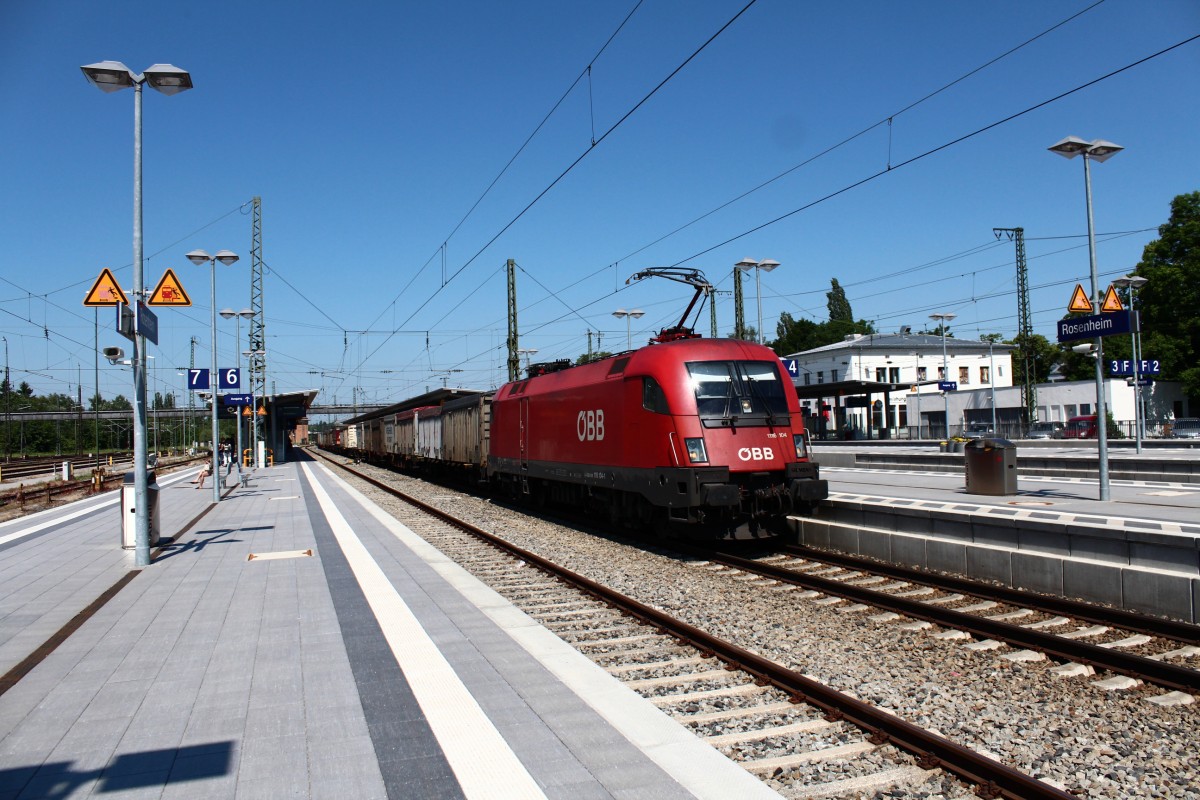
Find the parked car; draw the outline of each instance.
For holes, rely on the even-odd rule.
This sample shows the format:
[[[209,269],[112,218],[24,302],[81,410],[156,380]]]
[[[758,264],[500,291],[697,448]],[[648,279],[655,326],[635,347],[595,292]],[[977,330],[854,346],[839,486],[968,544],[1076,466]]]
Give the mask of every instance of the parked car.
[[[1063,439],[1065,427],[1063,422],[1057,421],[1041,421],[1035,423],[1029,430],[1027,434],[1027,439]]]
[[[1098,439],[1097,414],[1071,417],[1066,423],[1063,434],[1064,439]]]
[[[1200,439],[1200,418],[1180,418],[1173,421],[1171,429],[1170,437],[1178,439]]]
[[[964,429],[963,436],[970,438],[979,438],[994,435],[994,431],[990,423],[980,422],[967,423]]]

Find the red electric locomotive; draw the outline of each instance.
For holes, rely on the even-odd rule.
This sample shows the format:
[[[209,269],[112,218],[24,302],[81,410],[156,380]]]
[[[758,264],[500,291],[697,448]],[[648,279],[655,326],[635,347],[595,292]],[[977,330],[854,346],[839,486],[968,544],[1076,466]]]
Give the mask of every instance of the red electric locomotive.
[[[512,493],[575,506],[600,518],[663,529],[684,525],[708,535],[755,534],[781,521],[786,513],[806,511],[829,493],[815,463],[810,461],[797,397],[777,355],[762,345],[740,340],[706,340],[687,335],[599,361],[506,384],[493,397],[489,469],[492,479]]]

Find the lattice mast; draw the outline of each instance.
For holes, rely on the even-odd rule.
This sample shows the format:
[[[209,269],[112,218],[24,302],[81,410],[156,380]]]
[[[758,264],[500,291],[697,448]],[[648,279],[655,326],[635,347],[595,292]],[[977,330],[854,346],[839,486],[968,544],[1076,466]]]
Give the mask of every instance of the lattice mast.
[[[1015,243],[1018,298],[1018,333],[1020,344],[1019,354],[1023,367],[1022,401],[1026,425],[1031,425],[1037,421],[1037,411],[1036,384],[1034,380],[1034,358],[1031,338],[1033,334],[1030,308],[1026,254],[1022,227],[1016,228],[993,228],[994,233],[998,239],[1003,234]]]
[[[742,283],[742,274],[741,270],[733,269],[734,285],[735,321],[733,339],[742,340],[746,338]]]
[[[252,216],[251,271],[251,308],[253,315],[250,320],[249,347],[251,353],[249,362],[251,379],[250,386],[254,398],[266,405],[266,357],[264,311],[264,301],[261,198],[256,195],[253,199]],[[261,438],[260,416],[255,408],[252,417],[255,443]]]
[[[517,317],[515,271],[515,263],[514,259],[507,259],[507,266],[508,331],[507,344],[507,355],[508,381],[514,381],[518,379],[520,373],[519,348]]]

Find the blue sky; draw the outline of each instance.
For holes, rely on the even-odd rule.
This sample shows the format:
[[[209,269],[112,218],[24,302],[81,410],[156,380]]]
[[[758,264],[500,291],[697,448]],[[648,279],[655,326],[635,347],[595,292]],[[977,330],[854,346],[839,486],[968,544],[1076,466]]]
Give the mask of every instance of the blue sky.
[[[212,2],[155,9],[132,5],[10,0],[0,5],[1,85],[0,331],[7,340],[13,382],[28,381],[38,393],[93,391],[94,317],[81,300],[105,266],[131,289],[133,92],[101,93],[84,80],[78,66],[111,58],[139,70],[161,61],[190,70],[196,89],[169,98],[147,89],[143,109],[146,288],[172,267],[195,302],[189,309],[162,309],[150,390],[181,392],[193,336],[198,366],[210,363],[209,272],[183,258],[190,249],[233,249],[243,261],[217,270],[217,308],[250,305],[251,197],[262,196],[268,379],[278,392],[320,388],[320,402],[395,401],[443,384],[488,388],[505,380],[505,261],[516,260],[521,347],[537,349],[535,360],[575,357],[587,350],[587,330],[601,333],[605,350],[624,349],[625,324],[610,314],[620,307],[648,312],[632,325],[635,345],[676,320],[690,298],[688,287],[662,280],[624,284],[629,275],[653,265],[697,268],[727,291],[732,265],[744,257],[777,259],[783,266],[762,277],[763,324],[770,335],[781,312],[823,321],[831,277],[843,284],[855,313],[885,331],[926,326],[931,312],[953,311],[955,335],[1016,334],[1017,306],[1013,244],[994,240],[992,227],[1024,227],[1035,330],[1051,338],[1075,283],[1088,280],[1083,165],[1046,152],[1065,135],[1112,140],[1128,149],[1092,170],[1101,281],[1132,270],[1178,194],[1199,189],[1200,39],[1032,111],[1021,112],[1200,34],[1200,5],[1191,0],[1078,2],[817,4],[771,0],[738,0],[637,0],[408,3]],[[128,371],[102,363],[99,378],[104,395],[131,394]],[[218,363],[234,366],[234,322],[219,320]],[[733,299],[718,297],[719,331],[733,329]],[[102,312],[99,346],[124,343]],[[746,283],[746,321],[755,325],[757,310],[753,278]],[[942,146],[1018,114],[1016,118],[930,154]]]

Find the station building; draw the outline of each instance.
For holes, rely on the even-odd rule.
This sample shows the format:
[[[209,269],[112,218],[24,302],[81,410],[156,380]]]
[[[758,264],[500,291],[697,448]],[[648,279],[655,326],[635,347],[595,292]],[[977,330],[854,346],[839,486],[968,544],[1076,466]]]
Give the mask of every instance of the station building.
[[[793,381],[811,430],[827,437],[880,438],[940,438],[963,433],[971,424],[991,424],[994,405],[997,433],[1012,438],[1024,437],[1022,387],[1013,383],[1013,345],[928,334],[914,334],[904,327],[896,334],[856,334],[829,345],[782,357],[795,362]],[[1048,382],[1036,386],[1037,420],[1064,422],[1074,416],[1096,413],[1095,381]],[[1148,435],[1155,435],[1171,418],[1196,415],[1176,382],[1157,382],[1143,389]],[[1119,426],[1132,436],[1135,417],[1135,391],[1124,377],[1104,380],[1106,406]],[[948,381],[957,385],[953,391],[941,392],[939,383]]]

